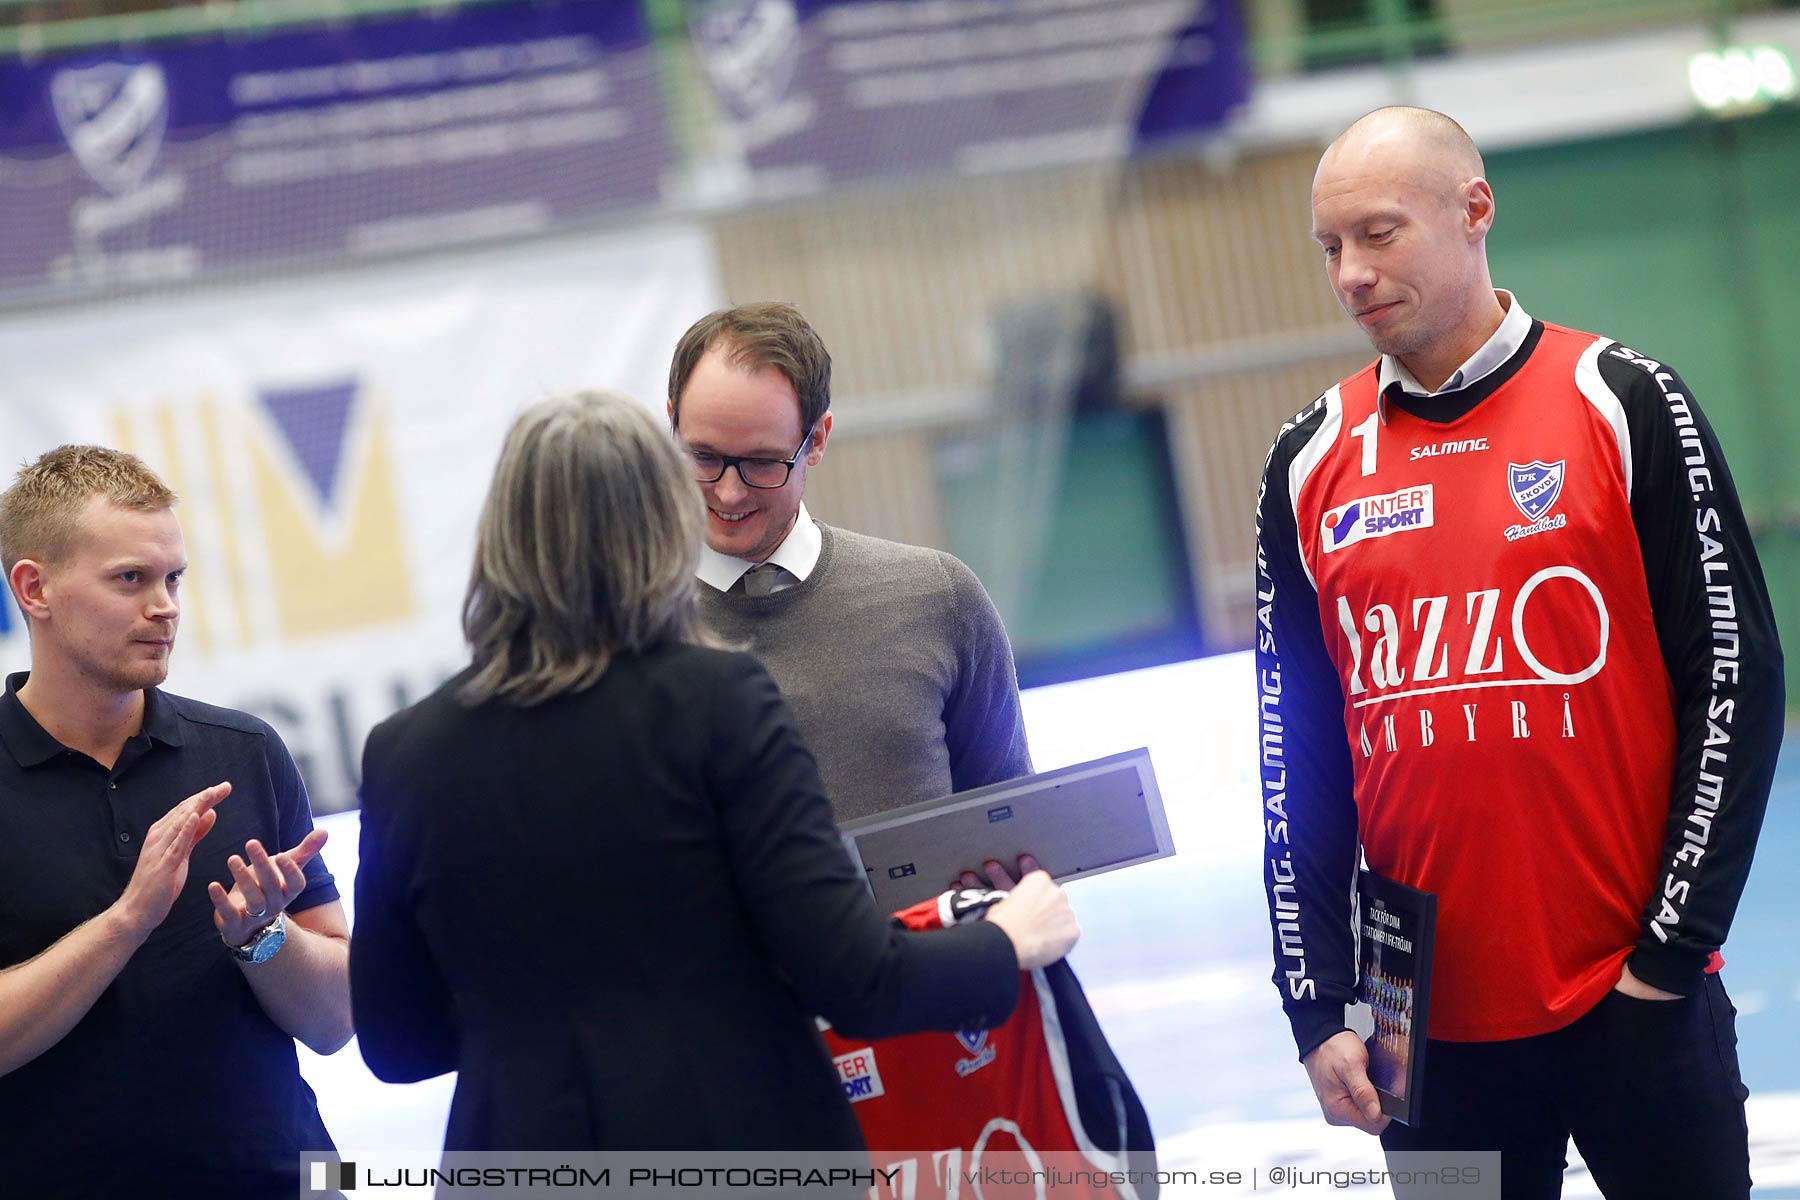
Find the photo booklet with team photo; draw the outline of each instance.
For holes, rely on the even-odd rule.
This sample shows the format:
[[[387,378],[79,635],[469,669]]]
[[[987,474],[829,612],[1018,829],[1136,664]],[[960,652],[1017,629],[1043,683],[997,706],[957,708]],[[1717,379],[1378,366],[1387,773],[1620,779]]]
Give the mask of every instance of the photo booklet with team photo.
[[[1382,1113],[1415,1128],[1420,1123],[1433,941],[1437,896],[1385,878],[1364,868],[1358,876],[1358,912],[1360,977],[1357,999],[1373,1013],[1374,1031],[1365,1038],[1369,1056],[1368,1075],[1379,1093]]]

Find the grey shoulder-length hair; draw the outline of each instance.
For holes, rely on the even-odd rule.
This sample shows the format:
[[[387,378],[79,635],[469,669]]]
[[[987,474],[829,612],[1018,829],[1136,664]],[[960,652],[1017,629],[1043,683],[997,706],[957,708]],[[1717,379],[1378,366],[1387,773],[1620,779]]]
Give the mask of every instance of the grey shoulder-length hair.
[[[590,686],[601,677],[616,654],[639,652],[670,641],[716,644],[698,622],[695,574],[704,527],[703,500],[667,429],[647,409],[618,394],[585,392],[539,402],[519,416],[506,438],[480,520],[474,563],[463,611],[463,630],[472,648],[475,671],[457,693],[470,706],[495,697],[527,707]]]

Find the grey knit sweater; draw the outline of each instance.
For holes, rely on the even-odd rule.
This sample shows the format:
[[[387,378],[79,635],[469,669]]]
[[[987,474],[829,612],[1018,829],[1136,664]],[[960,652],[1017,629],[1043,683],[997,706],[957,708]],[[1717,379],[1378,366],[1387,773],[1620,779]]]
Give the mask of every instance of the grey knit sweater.
[[[973,572],[951,555],[835,529],[818,522],[823,544],[817,566],[801,584],[761,598],[725,593],[700,585],[700,612],[715,632],[759,656],[791,706],[805,741],[814,753],[837,820],[844,821],[1031,772],[1010,644],[997,612]]]

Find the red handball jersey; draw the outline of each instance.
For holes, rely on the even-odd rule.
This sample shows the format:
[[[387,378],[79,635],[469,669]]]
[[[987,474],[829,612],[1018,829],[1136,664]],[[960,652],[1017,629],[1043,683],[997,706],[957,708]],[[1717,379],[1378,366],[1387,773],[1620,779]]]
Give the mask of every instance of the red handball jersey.
[[[1154,1146],[1142,1105],[1103,1037],[1066,962],[1022,974],[1019,1004],[1005,1024],[991,1030],[919,1034],[874,1041],[845,1039],[826,1027],[822,1032],[877,1168],[897,1168],[893,1196],[916,1200],[963,1195],[1022,1196],[1043,1195],[1046,1185],[1016,1181],[1005,1186],[983,1176],[983,1169],[1058,1171],[1053,1194],[1131,1200],[1156,1196],[1154,1178],[1133,1184],[1133,1172],[1154,1172]],[[923,931],[980,918],[1001,893],[968,890],[945,893],[894,915],[906,927]],[[1046,1162],[1044,1152],[1076,1152],[1077,1158],[1063,1153]]]
[[[1717,444],[1672,372],[1604,338],[1536,322],[1517,353],[1488,379],[1447,401],[1378,394],[1378,363],[1343,381],[1283,431],[1266,471],[1259,509],[1259,673],[1269,888],[1279,985],[1303,1053],[1338,1029],[1355,977],[1348,908],[1359,844],[1372,870],[1439,896],[1429,1036],[1450,1040],[1497,1040],[1542,1034],[1577,1020],[1616,984],[1626,959],[1645,980],[1683,992],[1722,941],[1748,866],[1780,738],[1780,657],[1763,581]]]

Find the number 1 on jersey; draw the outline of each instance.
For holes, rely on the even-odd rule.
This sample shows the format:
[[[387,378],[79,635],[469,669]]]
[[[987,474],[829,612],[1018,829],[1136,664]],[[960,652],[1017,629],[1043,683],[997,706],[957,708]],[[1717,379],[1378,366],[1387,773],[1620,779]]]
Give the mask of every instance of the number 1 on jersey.
[[[1365,477],[1372,475],[1376,469],[1376,435],[1378,420],[1378,413],[1371,413],[1365,420],[1351,430],[1351,435],[1362,440],[1361,465],[1361,475]]]

